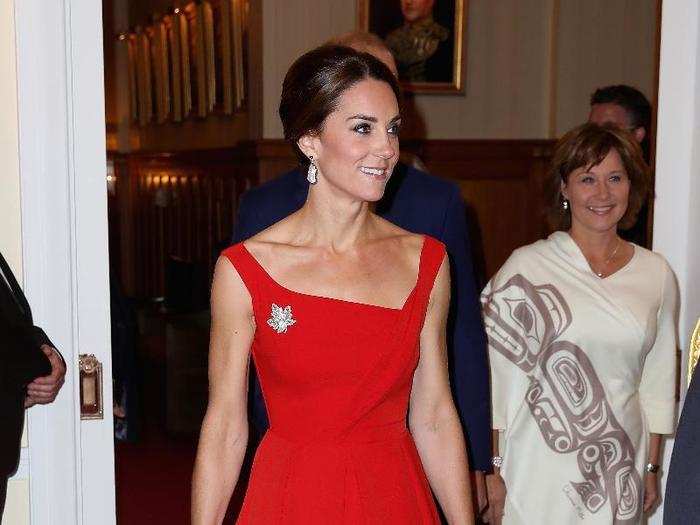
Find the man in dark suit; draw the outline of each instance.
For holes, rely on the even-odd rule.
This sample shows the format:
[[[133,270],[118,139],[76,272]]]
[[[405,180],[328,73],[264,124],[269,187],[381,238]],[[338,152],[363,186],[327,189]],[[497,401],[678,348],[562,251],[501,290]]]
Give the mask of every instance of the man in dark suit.
[[[464,203],[457,186],[411,167],[398,163],[387,185],[384,197],[378,202],[375,210],[380,216],[409,231],[427,234],[444,242],[449,255],[452,274],[452,295],[448,337],[451,379],[455,403],[462,421],[469,450],[469,462],[474,474],[479,511],[487,504],[483,473],[491,472],[491,429],[489,384],[485,336],[471,258]],[[240,242],[256,234],[301,208],[307,198],[308,186],[305,173],[294,170],[249,191],[242,197],[233,242]],[[352,33],[332,42],[375,55],[396,74],[396,67],[389,51],[380,39],[372,35]],[[253,387],[252,419],[259,432],[267,429],[268,423],[259,386],[256,380]]]
[[[700,514],[700,373],[696,371],[687,392],[682,413],[676,435],[667,481],[664,508],[664,525],[682,525],[698,522]]]
[[[27,301],[8,264],[0,252],[0,520],[4,510],[8,477],[12,475],[18,466],[25,409],[36,404],[47,404],[53,402],[64,381],[66,369],[63,359],[42,329],[33,325],[31,310]],[[17,384],[17,378],[32,370],[41,370],[48,374],[34,379],[25,386]]]

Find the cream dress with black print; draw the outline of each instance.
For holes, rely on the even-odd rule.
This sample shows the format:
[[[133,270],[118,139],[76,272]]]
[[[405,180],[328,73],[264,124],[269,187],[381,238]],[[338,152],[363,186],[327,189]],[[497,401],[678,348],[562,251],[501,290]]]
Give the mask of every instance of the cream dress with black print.
[[[676,381],[674,312],[678,288],[669,266],[661,256],[635,245],[633,257],[626,266],[603,280],[594,274],[574,240],[565,232],[556,232],[547,239],[516,250],[481,294],[488,340],[492,382],[493,428],[500,430],[501,473],[507,486],[504,524],[632,524],[641,521],[643,501],[643,479],[650,433],[666,434],[673,432]]]

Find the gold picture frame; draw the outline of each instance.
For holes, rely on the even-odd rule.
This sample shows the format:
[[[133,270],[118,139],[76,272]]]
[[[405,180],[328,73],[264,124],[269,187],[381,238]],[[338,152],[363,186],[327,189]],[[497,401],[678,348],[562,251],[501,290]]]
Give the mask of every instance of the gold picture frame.
[[[145,126],[151,122],[153,115],[152,80],[152,72],[150,43],[147,34],[139,27],[136,28],[136,74],[137,90],[138,112],[138,121],[140,126]]]
[[[700,359],[700,317],[697,322],[691,337],[689,346],[689,350],[687,378],[687,386],[689,386],[696,368]]]
[[[384,40],[392,51],[396,60],[403,89],[408,92],[438,94],[464,94],[465,79],[467,10],[467,0],[442,0],[432,5],[432,12],[418,12],[423,8],[419,7],[403,13],[401,0],[357,0],[358,29],[376,34]],[[430,10],[430,2],[426,6]]]
[[[246,72],[247,40],[248,16],[249,4],[247,0],[228,0],[232,3],[231,14],[232,42],[233,46],[233,68],[235,109],[240,109],[245,105],[246,97],[245,70]]]
[[[126,46],[127,58],[127,71],[129,87],[129,110],[131,122],[138,123],[139,116],[137,72],[138,64],[138,42],[136,34],[131,33],[129,34],[123,34],[118,36],[119,42]]]
[[[171,111],[171,91],[169,55],[167,29],[165,22],[161,20],[146,28],[146,33],[148,37],[150,45],[150,54],[152,58],[152,63],[155,94],[155,109],[156,121],[159,125],[163,123],[170,117]]]
[[[234,110],[233,46],[232,37],[231,18],[232,0],[222,0],[213,3],[214,17],[215,54],[215,70],[217,74],[218,81],[216,85],[217,90],[216,101],[216,109],[227,115],[233,114]]]
[[[189,37],[190,65],[191,72],[192,100],[194,114],[200,118],[204,118],[213,111],[216,100],[216,87],[213,14],[210,2],[205,1],[189,3],[184,9],[187,21]]]
[[[205,118],[212,114],[232,116],[246,104],[246,83],[249,5],[248,0],[194,0],[181,7],[174,7],[164,15],[152,15],[150,23],[144,26],[136,26],[133,30],[117,35],[118,41],[124,46],[123,51],[128,57],[128,72],[130,99],[130,114],[132,121],[143,127],[152,123],[181,122],[191,117]]]
[[[171,117],[174,122],[181,122],[191,111],[190,71],[189,60],[188,33],[187,20],[180,9],[176,8],[172,14],[164,17],[163,22],[165,26],[170,60],[170,85],[172,110]]]
[[[216,79],[216,87],[214,113],[228,115],[232,115],[243,107],[245,102],[245,64],[246,20],[247,0],[213,0],[211,3],[213,15],[214,59],[214,68]]]

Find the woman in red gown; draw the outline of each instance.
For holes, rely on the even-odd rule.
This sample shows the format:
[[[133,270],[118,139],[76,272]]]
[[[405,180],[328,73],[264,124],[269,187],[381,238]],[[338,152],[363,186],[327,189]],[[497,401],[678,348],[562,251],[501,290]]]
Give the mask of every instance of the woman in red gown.
[[[304,55],[293,64],[285,78],[280,109],[285,135],[305,164],[311,186],[304,207],[251,239],[225,250],[217,263],[212,291],[212,324],[209,367],[210,399],[202,429],[193,482],[193,524],[221,523],[242,464],[249,434],[246,409],[249,357],[255,360],[271,425],[257,450],[239,524],[439,524],[431,488],[450,524],[473,523],[464,438],[449,390],[444,333],[449,302],[449,265],[443,245],[430,237],[412,234],[373,214],[371,203],[380,200],[398,157],[399,91],[394,75],[374,57],[339,46],[323,46]]]

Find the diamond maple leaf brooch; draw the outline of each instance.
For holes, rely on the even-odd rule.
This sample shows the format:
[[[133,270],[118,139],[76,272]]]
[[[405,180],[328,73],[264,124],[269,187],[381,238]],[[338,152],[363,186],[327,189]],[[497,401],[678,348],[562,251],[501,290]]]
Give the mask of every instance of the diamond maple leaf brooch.
[[[279,334],[287,332],[288,327],[296,323],[296,321],[292,315],[291,306],[281,307],[273,303],[271,307],[271,317],[267,320],[267,324]]]

